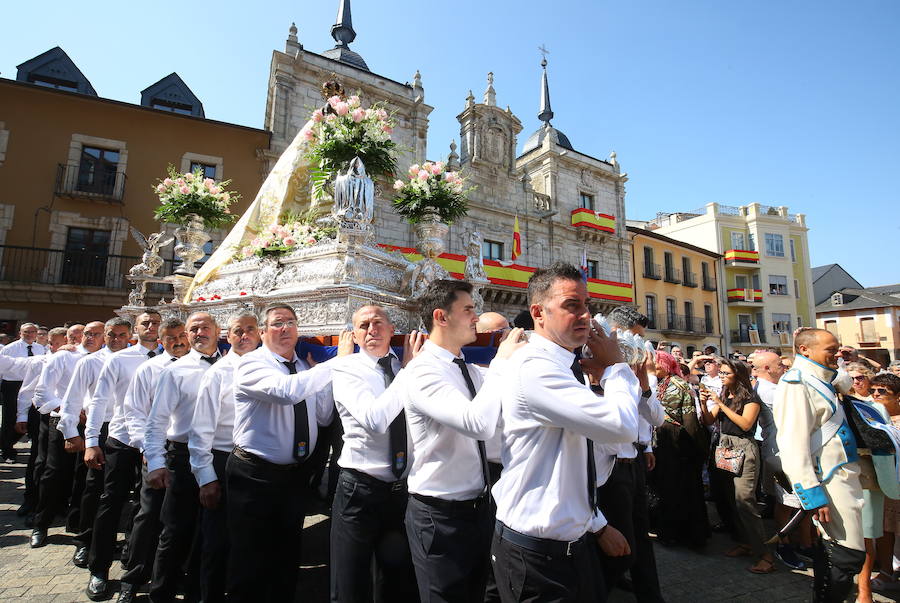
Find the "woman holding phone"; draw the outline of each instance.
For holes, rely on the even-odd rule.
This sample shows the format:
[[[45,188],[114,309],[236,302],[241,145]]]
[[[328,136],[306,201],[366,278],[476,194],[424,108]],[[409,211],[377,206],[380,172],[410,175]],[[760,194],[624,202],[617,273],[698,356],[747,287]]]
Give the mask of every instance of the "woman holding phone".
[[[726,556],[734,557],[754,555],[757,559],[755,564],[747,569],[753,573],[766,574],[775,571],[774,557],[766,548],[763,524],[757,506],[756,493],[761,467],[761,458],[754,436],[761,403],[750,383],[750,372],[746,363],[726,358],[720,366],[719,372],[722,382],[721,396],[708,388],[701,390],[700,395],[703,402],[700,407],[704,424],[709,425],[717,422],[721,435],[719,445],[716,450],[716,471],[728,480],[735,520],[742,543],[727,552]]]

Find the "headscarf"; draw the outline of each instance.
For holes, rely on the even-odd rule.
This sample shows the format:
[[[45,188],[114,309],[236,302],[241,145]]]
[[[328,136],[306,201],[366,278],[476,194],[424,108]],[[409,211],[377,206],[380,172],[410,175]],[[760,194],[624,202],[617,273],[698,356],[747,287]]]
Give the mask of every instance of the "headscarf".
[[[675,375],[679,377],[683,377],[678,361],[669,353],[662,351],[657,351],[656,356],[656,364],[664,369],[670,375]]]

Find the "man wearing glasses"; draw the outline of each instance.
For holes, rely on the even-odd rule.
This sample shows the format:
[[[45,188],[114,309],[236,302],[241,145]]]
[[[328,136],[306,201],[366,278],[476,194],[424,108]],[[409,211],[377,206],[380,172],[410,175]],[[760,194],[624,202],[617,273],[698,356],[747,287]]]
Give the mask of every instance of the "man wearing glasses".
[[[298,338],[297,317],[291,306],[277,305],[266,309],[261,326],[262,347],[246,354],[237,367],[234,380],[235,399],[234,448],[226,463],[226,474],[228,526],[231,539],[227,589],[230,600],[251,602],[291,600],[296,587],[303,518],[301,464],[309,458],[316,443],[319,425],[327,425],[332,419],[334,404],[330,393],[331,367],[326,363],[311,367],[297,356],[295,349]]]

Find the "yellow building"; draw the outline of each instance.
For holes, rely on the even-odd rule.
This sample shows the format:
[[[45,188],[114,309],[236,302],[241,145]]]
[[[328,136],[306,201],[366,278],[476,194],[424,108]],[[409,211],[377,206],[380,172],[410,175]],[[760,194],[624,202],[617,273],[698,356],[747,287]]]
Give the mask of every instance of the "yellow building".
[[[722,255],[636,226],[626,226],[632,245],[633,263],[634,300],[639,310],[648,316],[650,322],[646,336],[655,343],[662,341],[680,346],[688,358],[694,350],[701,350],[706,346],[715,346],[721,354],[724,344],[721,327],[721,299],[718,293],[716,274]]]
[[[900,358],[900,284],[887,286],[868,288],[845,288],[835,292],[826,300],[816,306],[816,319],[818,327],[828,330],[837,337],[841,345],[848,345],[858,349],[859,353],[885,366],[891,361]]]

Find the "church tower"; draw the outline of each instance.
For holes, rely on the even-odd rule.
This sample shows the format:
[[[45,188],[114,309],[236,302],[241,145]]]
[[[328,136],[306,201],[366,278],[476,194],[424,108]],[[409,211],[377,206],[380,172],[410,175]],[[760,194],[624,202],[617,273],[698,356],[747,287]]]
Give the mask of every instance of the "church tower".
[[[463,167],[477,167],[480,171],[485,169],[512,175],[515,168],[516,137],[522,129],[521,121],[508,109],[504,110],[497,106],[494,85],[494,75],[491,71],[487,77],[487,86],[484,93],[482,103],[476,103],[473,94],[469,92],[464,110],[456,117],[460,124],[460,160]]]

